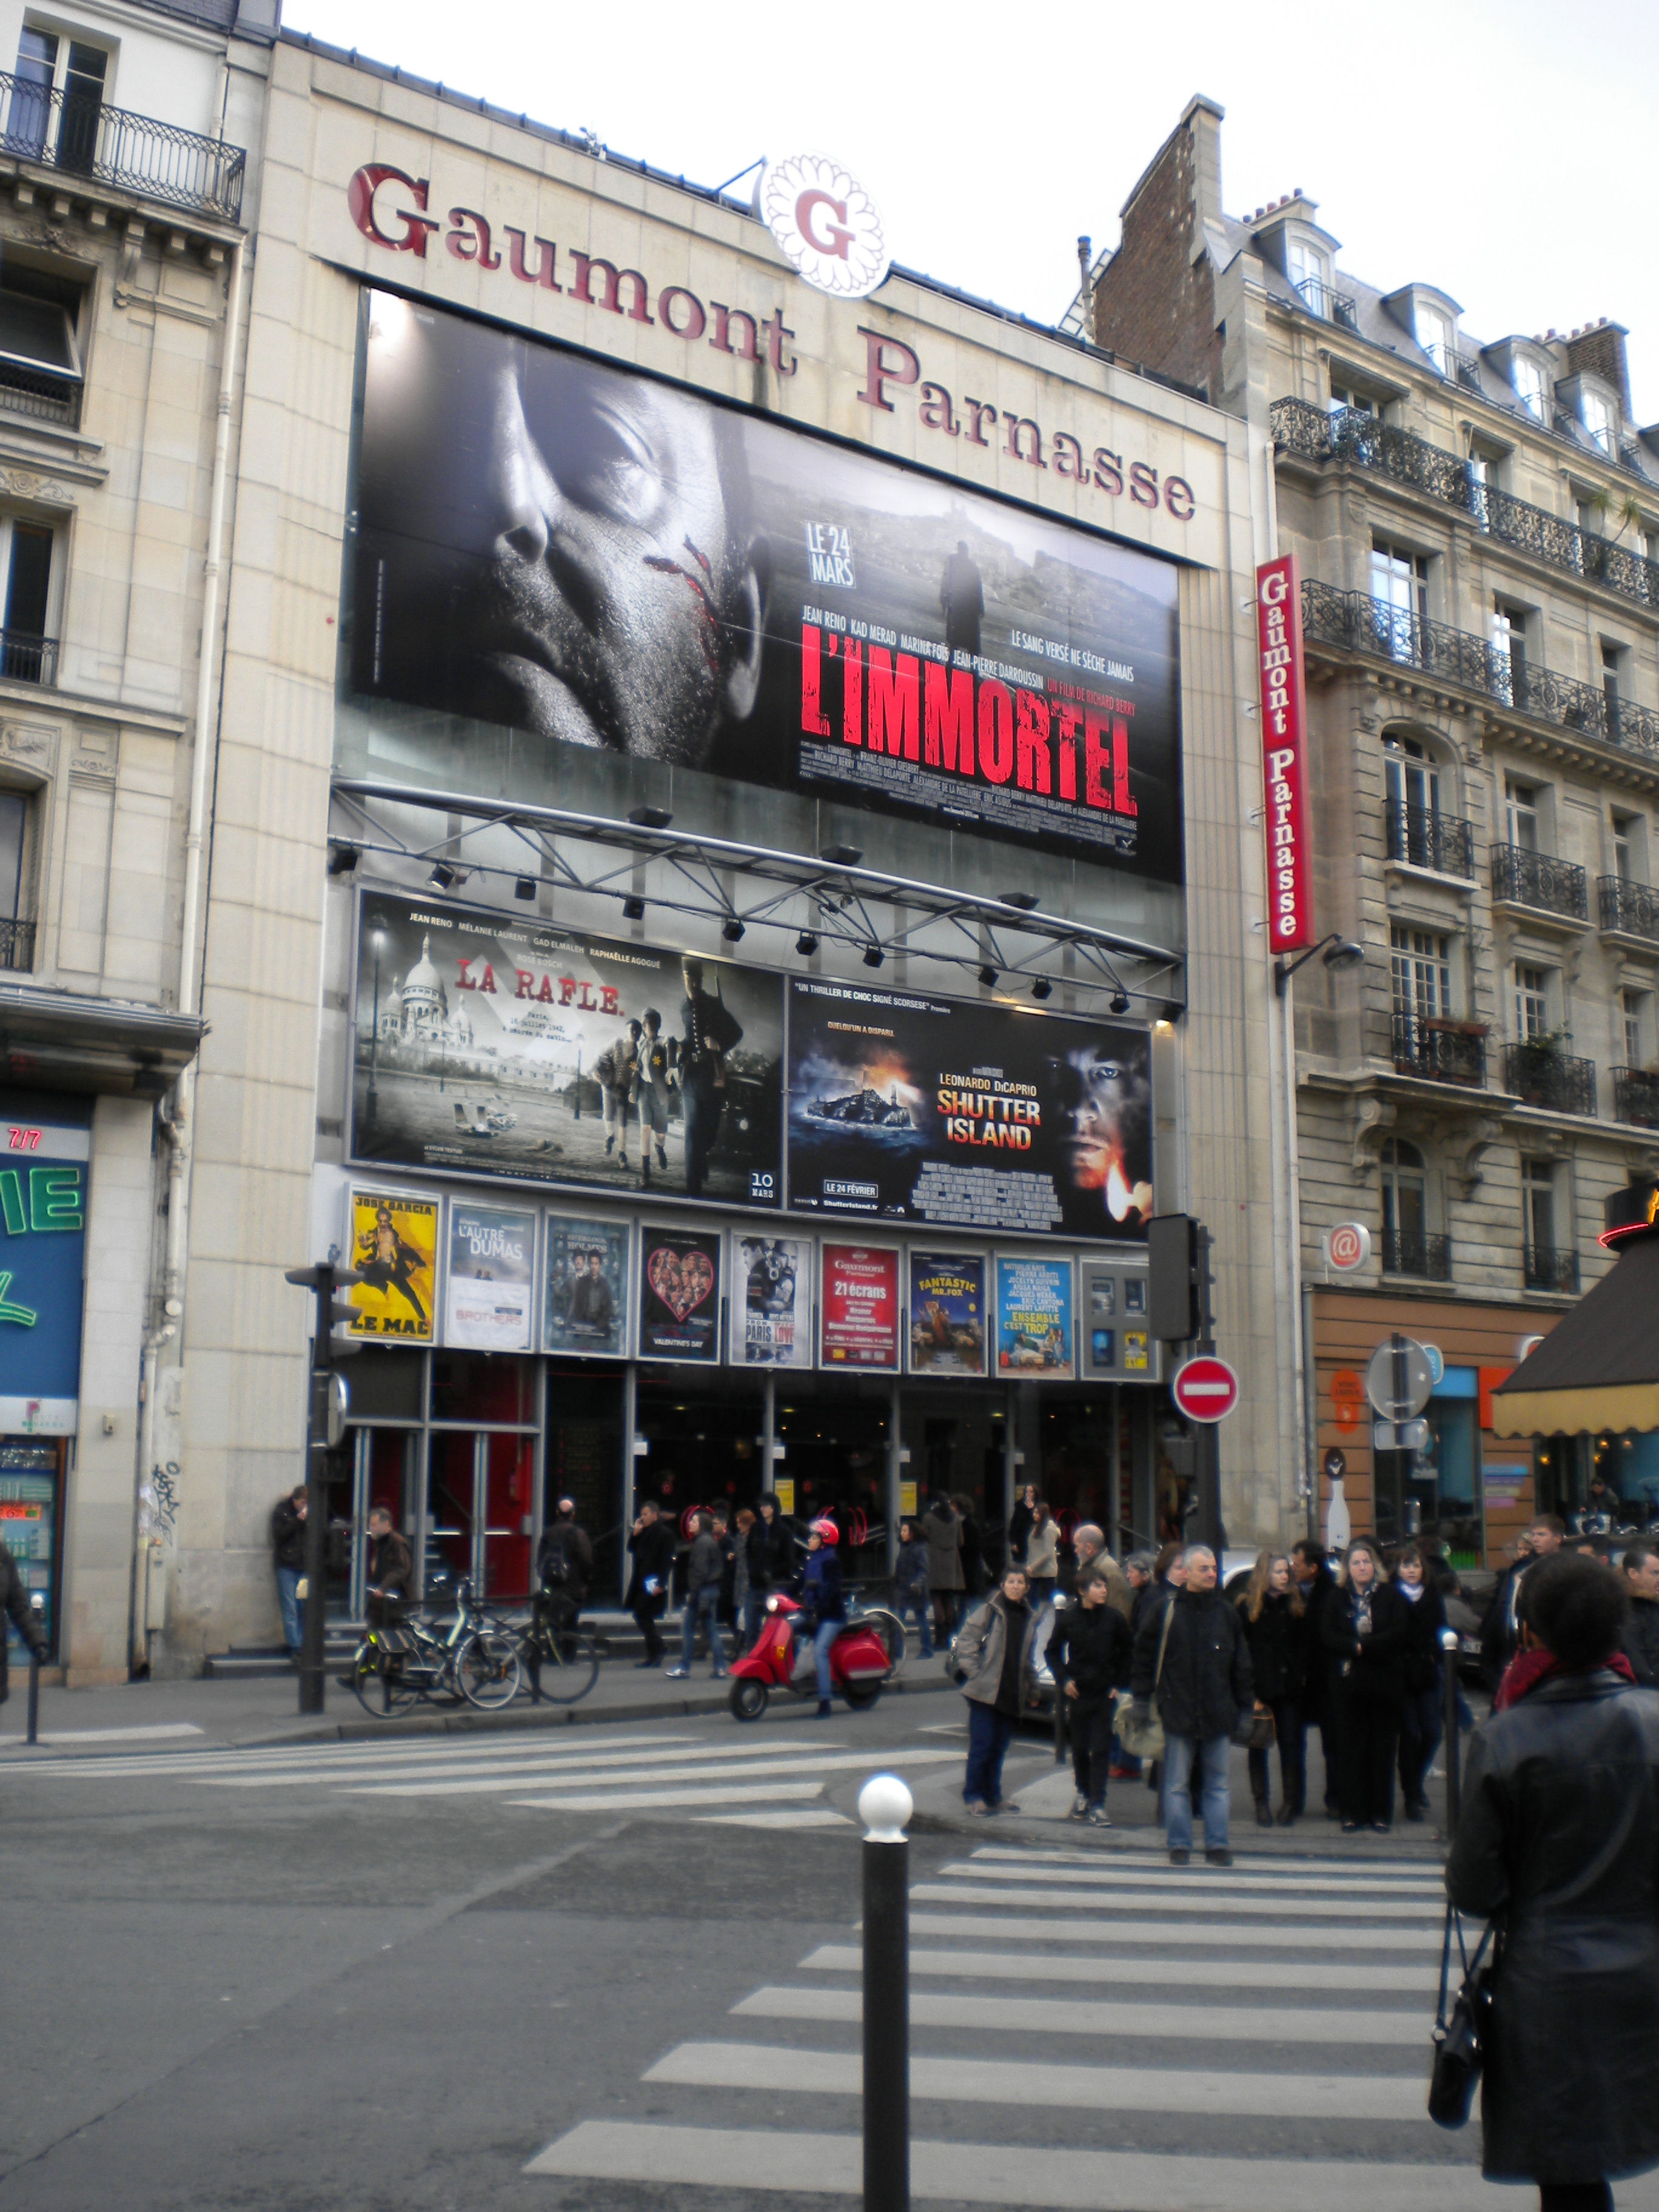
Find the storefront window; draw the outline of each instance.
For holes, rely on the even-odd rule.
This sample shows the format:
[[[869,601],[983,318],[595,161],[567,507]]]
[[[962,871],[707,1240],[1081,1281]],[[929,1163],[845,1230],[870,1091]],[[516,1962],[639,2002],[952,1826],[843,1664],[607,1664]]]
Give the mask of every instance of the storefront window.
[[[888,1559],[886,1501],[891,1389],[886,1379],[780,1379],[775,1415],[776,1437],[784,1448],[776,1474],[793,1486],[793,1511],[800,1524],[827,1513],[841,1528],[843,1572],[859,1581],[885,1577]]]
[[[765,1406],[760,1389],[717,1385],[694,1376],[641,1370],[638,1381],[635,1434],[647,1449],[635,1458],[634,1506],[652,1499],[678,1533],[688,1527],[687,1516],[697,1507],[721,1504],[732,1513],[741,1504],[752,1504],[764,1486],[761,1445]]]
[[[432,1419],[435,1421],[476,1421],[506,1424],[529,1424],[536,1419],[536,1375],[534,1361],[508,1356],[444,1351],[433,1354]]]
[[[577,1523],[589,1534],[594,1547],[594,1591],[597,1602],[612,1602],[619,1593],[624,1529],[622,1525],[624,1375],[617,1370],[586,1375],[556,1365],[550,1367],[543,1525],[552,1522],[559,1497],[569,1496],[575,1504]]]

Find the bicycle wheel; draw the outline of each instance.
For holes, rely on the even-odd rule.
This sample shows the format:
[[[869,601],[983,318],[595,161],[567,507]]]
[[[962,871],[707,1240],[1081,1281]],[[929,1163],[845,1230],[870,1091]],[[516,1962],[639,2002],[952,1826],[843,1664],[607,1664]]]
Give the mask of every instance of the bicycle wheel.
[[[486,1710],[500,1709],[510,1704],[521,1687],[522,1675],[519,1655],[511,1640],[503,1634],[480,1632],[469,1638],[456,1654],[453,1675],[464,1697],[474,1705]]]
[[[352,1687],[364,1710],[375,1718],[387,1718],[413,1704],[416,1692],[404,1684],[392,1658],[383,1652],[372,1635],[361,1644],[352,1658],[349,1678]]]
[[[896,1675],[903,1664],[907,1649],[906,1633],[902,1622],[896,1614],[884,1608],[870,1608],[857,1614],[856,1626],[871,1628],[881,1641],[887,1653],[891,1669]]]
[[[549,1702],[566,1705],[577,1702],[592,1688],[599,1673],[599,1656],[590,1634],[580,1633],[546,1634],[538,1639],[540,1698]]]

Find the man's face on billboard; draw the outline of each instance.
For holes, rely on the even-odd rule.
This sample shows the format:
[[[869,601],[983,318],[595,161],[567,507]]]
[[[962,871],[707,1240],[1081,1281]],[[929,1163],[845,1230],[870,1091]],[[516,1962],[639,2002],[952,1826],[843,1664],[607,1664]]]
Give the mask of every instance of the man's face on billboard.
[[[364,524],[404,539],[416,601],[436,587],[438,606],[400,609],[413,653],[442,650],[444,706],[550,738],[685,763],[702,760],[723,720],[745,720],[758,693],[767,562],[731,500],[713,408],[673,389],[446,318],[417,318],[404,303],[376,299],[365,441]],[[425,618],[448,623],[442,649],[421,635]]]
[[[1055,1108],[1061,1146],[1074,1189],[1101,1191],[1108,1211],[1119,1222],[1151,1211],[1152,1186],[1137,1174],[1136,1159],[1146,1107],[1145,1084],[1121,1059],[1099,1046],[1085,1046],[1052,1059],[1048,1063],[1050,1090]]]

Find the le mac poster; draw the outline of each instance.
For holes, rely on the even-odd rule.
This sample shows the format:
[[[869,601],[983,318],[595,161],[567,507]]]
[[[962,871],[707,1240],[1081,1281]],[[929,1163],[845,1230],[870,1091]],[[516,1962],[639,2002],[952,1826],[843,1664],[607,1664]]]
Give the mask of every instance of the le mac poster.
[[[353,1336],[426,1344],[434,1341],[439,1224],[438,1200],[359,1187],[350,1191],[351,1261],[361,1279],[349,1291],[353,1314],[348,1330]]]
[[[732,963],[582,934],[495,912],[390,893],[364,892],[359,917],[351,1143],[356,1159],[516,1181],[776,1207],[781,1192],[781,978]]]
[[[787,1139],[790,1203],[797,1211],[946,1227],[1141,1241],[1153,1206],[1149,1036],[1139,1030],[798,976],[791,981]]]
[[[1064,849],[1170,884],[1182,880],[1176,567],[1087,532],[569,351],[382,293],[367,295],[356,527],[344,624],[343,763],[366,767],[379,734],[412,777],[454,790],[531,800],[557,798],[562,748],[599,749]],[[1032,493],[1073,473],[1067,440],[1030,463]]]

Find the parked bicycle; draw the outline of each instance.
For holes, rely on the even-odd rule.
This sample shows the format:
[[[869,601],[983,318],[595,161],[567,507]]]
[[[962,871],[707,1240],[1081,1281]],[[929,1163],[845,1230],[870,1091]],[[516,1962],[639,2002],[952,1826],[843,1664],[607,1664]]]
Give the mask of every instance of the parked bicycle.
[[[534,1600],[530,1618],[519,1632],[517,1656],[529,1677],[531,1701],[568,1705],[577,1702],[593,1687],[601,1659],[610,1655],[605,1640],[580,1621],[574,1608],[556,1591],[544,1591]]]
[[[521,1688],[522,1671],[515,1638],[505,1626],[476,1605],[471,1583],[463,1580],[457,1589],[457,1612],[444,1633],[418,1616],[368,1629],[352,1659],[349,1680],[360,1702],[372,1717],[388,1719],[422,1699],[440,1705],[465,1701],[483,1710],[497,1710],[509,1704]]]

